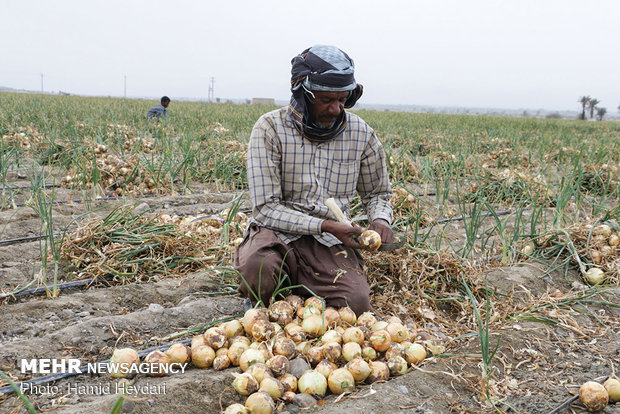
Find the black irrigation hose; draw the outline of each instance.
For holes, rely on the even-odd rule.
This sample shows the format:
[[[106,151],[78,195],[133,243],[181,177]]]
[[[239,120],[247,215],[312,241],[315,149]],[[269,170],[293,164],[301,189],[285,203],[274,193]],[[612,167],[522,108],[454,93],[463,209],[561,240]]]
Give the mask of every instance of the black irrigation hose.
[[[24,242],[40,240],[41,239],[47,238],[50,236],[48,235],[41,235],[37,236],[31,236],[19,238],[12,239],[0,240],[0,245],[7,245],[20,243]],[[53,237],[57,237],[62,235],[56,235]]]
[[[117,196],[115,197],[103,197],[90,200],[80,199],[73,200],[59,201],[46,202],[45,204],[57,205],[66,204],[80,204],[86,202],[107,201],[123,199],[127,197],[121,197]],[[134,199],[155,197],[155,194],[148,194],[144,195],[139,195],[132,197]],[[14,205],[16,207],[23,207],[27,205],[26,203],[19,203]]]
[[[54,374],[15,384],[20,390],[24,385],[28,385],[30,387],[78,375],[83,374],[87,371],[89,365],[84,365],[79,370],[79,372],[70,372]],[[153,347],[138,352],[139,357],[143,357],[155,350],[164,350],[169,348],[173,343],[181,343],[188,346],[191,342],[192,338],[181,341]],[[10,385],[0,388],[0,394],[10,394],[16,391]],[[110,363],[110,359],[100,362],[106,364]]]
[[[14,186],[12,187],[0,187],[0,191],[7,190],[19,190],[24,189],[39,188],[35,186]],[[61,186],[57,184],[48,184],[40,187],[41,188],[46,188],[44,189],[53,188],[57,188]]]
[[[52,285],[48,285],[40,287],[37,288],[27,289],[14,293],[9,293],[0,295],[0,300],[44,293],[48,291],[52,291],[55,287]],[[56,287],[59,291],[60,290],[77,287],[88,286],[101,280],[98,278],[94,278],[88,279],[79,280],[57,284]],[[115,278],[110,275],[106,275],[103,279],[107,282],[111,281]]]

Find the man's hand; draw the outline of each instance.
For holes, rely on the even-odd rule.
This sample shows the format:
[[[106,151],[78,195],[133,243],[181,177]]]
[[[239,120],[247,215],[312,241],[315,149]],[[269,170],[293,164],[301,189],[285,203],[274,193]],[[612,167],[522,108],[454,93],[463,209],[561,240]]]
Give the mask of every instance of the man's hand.
[[[392,230],[389,224],[386,220],[382,219],[376,219],[370,224],[369,229],[377,232],[381,237],[382,243],[392,243],[394,240],[394,235]]]
[[[332,234],[340,240],[345,246],[353,248],[359,248],[362,246],[356,240],[359,236],[362,233],[363,229],[359,227],[346,224],[331,220],[325,220],[321,226],[321,232],[328,232]]]

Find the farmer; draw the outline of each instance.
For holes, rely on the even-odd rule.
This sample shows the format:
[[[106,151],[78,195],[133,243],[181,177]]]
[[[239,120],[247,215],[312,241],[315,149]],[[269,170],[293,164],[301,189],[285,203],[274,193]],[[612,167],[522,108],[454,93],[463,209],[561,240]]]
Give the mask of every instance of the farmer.
[[[337,221],[325,203],[332,196],[346,214],[350,209],[350,203],[357,190],[370,223],[369,228],[379,232],[383,242],[393,242],[393,234],[390,225],[392,219],[391,192],[384,151],[372,128],[358,116],[344,110],[353,107],[362,94],[362,86],[354,80],[354,63],[345,52],[333,46],[315,45],[292,59],[291,98],[289,106],[264,114],[256,123],[251,134],[247,158],[247,175],[253,211],[242,242],[235,253],[234,266],[241,276],[239,291],[255,304],[256,300],[252,292],[257,293],[266,307],[280,280],[288,275],[285,285],[303,285],[326,300],[328,306],[340,307],[349,306],[358,314],[371,309],[370,292],[362,256],[356,249],[361,246],[353,239],[364,229]],[[305,288],[296,288],[294,293],[304,296],[311,295]],[[251,304],[246,298],[246,308]]]
[[[147,118],[155,118],[159,119],[159,118],[168,116],[168,112],[166,108],[169,106],[170,100],[169,96],[163,96],[160,101],[162,103],[159,105],[157,105],[149,109],[147,113]]]

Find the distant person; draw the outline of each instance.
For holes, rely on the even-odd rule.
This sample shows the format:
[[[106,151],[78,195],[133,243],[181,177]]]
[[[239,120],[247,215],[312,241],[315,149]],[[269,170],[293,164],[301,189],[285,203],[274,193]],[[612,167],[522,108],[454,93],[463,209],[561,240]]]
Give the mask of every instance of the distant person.
[[[168,107],[171,100],[168,96],[164,96],[160,99],[161,104],[153,107],[148,110],[147,114],[147,118],[159,118],[168,116],[168,112],[166,108]]]

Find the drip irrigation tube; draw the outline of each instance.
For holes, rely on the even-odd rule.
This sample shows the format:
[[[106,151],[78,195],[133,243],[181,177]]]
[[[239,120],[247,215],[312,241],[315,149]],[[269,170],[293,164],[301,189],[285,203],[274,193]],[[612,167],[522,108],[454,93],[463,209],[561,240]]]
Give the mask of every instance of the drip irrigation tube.
[[[18,383],[16,383],[17,387],[20,389],[27,385],[30,387],[43,384],[54,381],[86,373],[89,365],[84,365],[76,372],[71,372],[54,374]],[[140,351],[138,351],[138,355],[142,358],[154,350],[165,350],[175,343],[180,343],[186,345],[190,345],[192,338],[176,342],[157,346]],[[16,391],[9,385],[0,388],[0,394],[10,394]],[[110,359],[100,362],[106,364],[110,363]]]
[[[20,243],[24,242],[40,240],[41,239],[47,238],[50,236],[48,235],[41,235],[37,236],[31,236],[19,238],[12,239],[0,240],[0,245],[7,245]],[[55,235],[54,237],[61,236],[59,235]]]
[[[15,186],[11,187],[0,187],[0,191],[7,190],[17,190],[26,189],[37,188],[37,186]],[[57,184],[47,184],[43,186],[40,187],[45,189],[52,188],[57,188],[61,186]]]
[[[48,285],[40,287],[37,288],[27,289],[13,293],[9,293],[0,295],[0,300],[44,293],[48,291],[53,291],[54,287],[53,285]],[[87,279],[79,280],[57,284],[56,287],[59,290],[85,286],[89,286],[92,284],[102,280],[98,278],[93,278],[91,279]],[[104,276],[103,280],[107,282],[111,281],[115,278],[109,274],[108,276]]]
[[[126,197],[121,197],[117,196],[115,197],[102,197],[89,200],[81,199],[58,201],[46,202],[45,204],[57,205],[66,204],[79,204],[87,202],[106,201],[117,200],[122,199],[126,199]],[[139,195],[132,197],[132,199],[147,198],[155,197],[155,194],[147,194],[145,195]],[[18,203],[13,206],[18,207],[23,207],[27,205],[26,203]]]

